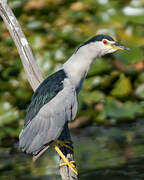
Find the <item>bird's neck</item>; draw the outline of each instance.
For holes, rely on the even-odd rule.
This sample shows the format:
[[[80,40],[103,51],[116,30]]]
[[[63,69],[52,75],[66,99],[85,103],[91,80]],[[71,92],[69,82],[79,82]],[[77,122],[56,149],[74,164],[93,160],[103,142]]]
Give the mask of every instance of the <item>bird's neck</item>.
[[[63,68],[67,74],[71,81],[74,86],[78,92],[79,92],[82,86],[83,81],[85,78],[92,64],[96,58],[97,56],[92,54],[88,52],[87,52],[79,51],[81,52],[74,53],[63,66]]]

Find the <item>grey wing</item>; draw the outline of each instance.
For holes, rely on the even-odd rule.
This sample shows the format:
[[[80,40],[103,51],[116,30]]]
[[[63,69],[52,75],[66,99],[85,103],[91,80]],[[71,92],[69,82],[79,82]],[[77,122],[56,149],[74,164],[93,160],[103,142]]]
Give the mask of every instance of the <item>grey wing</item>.
[[[42,107],[38,113],[27,126],[23,128],[22,132],[20,133],[19,140],[20,138],[19,145],[20,147],[24,152],[29,153],[35,155],[39,153],[45,146],[50,144],[51,142],[59,137],[64,127],[65,123],[75,118],[77,111],[77,96],[75,91],[67,81],[67,84],[64,89],[57,94],[54,98]]]

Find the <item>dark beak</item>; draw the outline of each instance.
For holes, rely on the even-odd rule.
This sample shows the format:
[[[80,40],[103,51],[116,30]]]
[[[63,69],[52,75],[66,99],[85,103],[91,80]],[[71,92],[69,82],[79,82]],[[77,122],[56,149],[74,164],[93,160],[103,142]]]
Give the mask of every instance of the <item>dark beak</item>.
[[[120,50],[129,50],[131,49],[123,45],[118,43],[114,43],[113,45],[112,43],[112,47],[115,49]]]

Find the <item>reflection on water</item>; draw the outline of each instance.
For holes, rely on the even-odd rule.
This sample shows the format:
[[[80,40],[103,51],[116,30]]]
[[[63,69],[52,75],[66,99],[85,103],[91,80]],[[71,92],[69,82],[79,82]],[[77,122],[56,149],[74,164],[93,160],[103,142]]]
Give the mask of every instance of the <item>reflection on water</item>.
[[[72,132],[74,142],[75,150],[75,158],[79,172],[79,180],[87,180],[88,178],[102,180],[108,179],[115,180],[140,180],[144,179],[144,124],[140,122],[136,124],[118,127],[89,127],[82,129],[78,129]],[[34,166],[31,162],[31,157],[19,152],[15,153],[11,151],[11,154],[9,149],[5,149],[1,148],[0,153],[0,180],[31,180],[35,179],[44,180],[57,180],[61,179],[58,170],[59,158],[52,148],[47,151],[37,162]]]

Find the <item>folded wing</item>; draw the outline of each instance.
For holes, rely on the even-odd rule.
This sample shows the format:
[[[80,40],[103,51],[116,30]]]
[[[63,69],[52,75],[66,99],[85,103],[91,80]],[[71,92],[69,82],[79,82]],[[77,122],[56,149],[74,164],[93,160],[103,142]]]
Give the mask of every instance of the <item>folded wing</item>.
[[[75,90],[70,82],[68,78],[63,70],[60,70],[46,79],[39,87],[34,94],[31,101],[26,117],[23,130],[21,132],[19,138],[19,145],[22,150],[27,153],[33,154],[34,155],[38,154],[41,150],[47,146],[54,140],[58,138],[61,133],[63,129],[65,124],[69,121],[74,119],[76,115],[77,111],[77,96]]]

